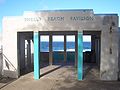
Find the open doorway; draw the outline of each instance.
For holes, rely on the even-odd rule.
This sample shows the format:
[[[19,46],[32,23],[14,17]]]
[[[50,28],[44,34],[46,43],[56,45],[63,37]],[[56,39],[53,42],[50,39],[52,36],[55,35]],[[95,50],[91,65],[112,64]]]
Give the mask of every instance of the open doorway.
[[[101,43],[101,32],[99,31],[84,31],[83,34],[83,63],[84,67],[83,65],[84,69],[84,79],[89,80],[99,80],[100,78],[100,57]]]
[[[77,47],[76,41],[77,43],[77,32],[41,32],[40,31],[38,40],[39,44],[38,46],[39,48],[39,56],[40,54],[39,61],[40,75],[43,76],[51,72],[56,71],[60,68],[62,68],[66,70],[67,69],[71,68],[72,70],[71,72],[73,73],[74,71],[73,69],[75,64],[75,58],[77,61],[77,53],[76,49],[77,51],[76,45]],[[35,53],[34,49],[35,41],[33,39],[33,32],[18,32],[18,41],[17,46],[18,44],[18,60],[19,72],[20,76],[24,75],[33,71],[34,67],[34,62],[33,57]],[[58,75],[60,73],[59,71]],[[70,68],[69,66],[70,64]],[[57,65],[58,64],[60,65]],[[65,68],[64,67],[65,65]]]
[[[17,43],[18,47],[17,45],[18,51],[18,60],[19,72],[19,76],[23,75],[32,71],[33,71],[33,62],[34,64],[33,59],[33,38],[32,40],[33,36],[33,32],[19,32],[17,33],[18,37],[18,45]]]

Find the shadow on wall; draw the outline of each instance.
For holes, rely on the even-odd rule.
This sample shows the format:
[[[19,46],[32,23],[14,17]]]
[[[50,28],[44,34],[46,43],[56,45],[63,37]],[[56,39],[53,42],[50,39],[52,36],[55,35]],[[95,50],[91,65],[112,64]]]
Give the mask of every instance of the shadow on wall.
[[[5,64],[8,70],[9,70],[12,65],[12,69],[13,67],[16,72],[16,68],[15,67],[10,61],[4,54],[2,54],[3,56],[4,59],[5,57],[4,61],[5,59]]]
[[[3,60],[5,63],[5,65],[8,70],[10,70],[10,68],[11,68],[15,69],[13,70],[16,71],[16,68],[14,66],[7,57],[3,54],[2,49],[1,47],[0,52],[0,77],[2,77],[3,71]]]
[[[10,67],[11,65],[12,67],[12,64],[5,56],[2,51],[2,48],[0,51],[0,83],[3,83],[1,84],[0,85],[0,89],[1,89],[8,85],[14,81],[15,81],[15,79],[7,77],[2,77],[3,65],[3,56],[5,58],[5,62],[6,66],[8,69],[9,71]],[[16,70],[14,66],[13,66],[15,70]],[[7,70],[6,72],[8,72]]]

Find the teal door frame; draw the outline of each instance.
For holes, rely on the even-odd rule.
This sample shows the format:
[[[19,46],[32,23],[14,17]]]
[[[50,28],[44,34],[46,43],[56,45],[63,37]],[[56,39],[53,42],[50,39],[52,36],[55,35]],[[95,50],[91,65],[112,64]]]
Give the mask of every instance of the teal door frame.
[[[78,80],[82,80],[83,78],[83,33],[82,32],[78,32],[78,63],[77,61],[78,68],[77,66],[78,74]]]

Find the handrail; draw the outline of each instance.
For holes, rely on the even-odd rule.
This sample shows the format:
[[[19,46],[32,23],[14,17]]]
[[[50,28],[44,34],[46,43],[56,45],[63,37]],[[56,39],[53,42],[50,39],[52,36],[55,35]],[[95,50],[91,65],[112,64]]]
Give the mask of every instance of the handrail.
[[[17,70],[14,65],[10,62],[8,58],[2,53],[2,54],[5,59],[5,61],[6,61],[16,70]]]
[[[0,51],[1,56],[2,54],[2,60],[4,56],[5,59],[4,60],[10,65],[15,69],[13,70],[17,70],[15,67],[9,60],[3,53],[3,50],[1,46]]]

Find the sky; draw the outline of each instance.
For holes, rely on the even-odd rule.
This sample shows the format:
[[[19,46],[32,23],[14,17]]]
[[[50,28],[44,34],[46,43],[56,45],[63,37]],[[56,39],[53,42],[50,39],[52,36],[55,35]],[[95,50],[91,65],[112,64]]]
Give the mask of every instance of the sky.
[[[93,9],[93,10],[95,14],[114,13],[120,15],[120,0],[0,0],[0,33],[2,30],[2,18],[5,16],[19,16],[23,15],[24,11],[30,11],[47,10],[52,10],[69,9]],[[120,24],[119,25],[120,27]]]
[[[60,41],[64,42],[64,36],[63,35],[61,36],[55,35],[52,37],[54,42],[59,42]],[[67,35],[66,38],[67,42],[75,41],[75,35]],[[91,36],[89,35],[84,35],[83,38],[83,42],[91,42]],[[46,42],[50,41],[49,40],[49,36],[45,35],[43,35],[40,37],[41,41]]]

